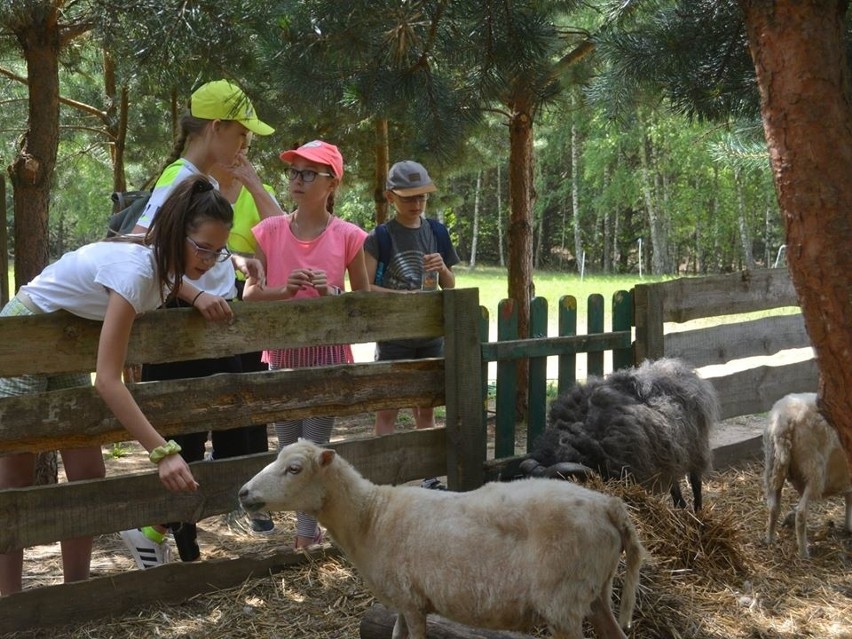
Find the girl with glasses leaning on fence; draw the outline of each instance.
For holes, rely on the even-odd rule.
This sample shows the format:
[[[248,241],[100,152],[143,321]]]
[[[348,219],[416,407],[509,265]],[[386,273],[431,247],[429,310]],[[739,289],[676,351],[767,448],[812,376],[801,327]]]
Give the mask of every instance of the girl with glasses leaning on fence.
[[[198,279],[208,271],[213,260],[227,258],[225,247],[232,220],[232,208],[203,176],[186,180],[164,203],[157,219],[144,236],[115,238],[91,244],[64,255],[18,292],[0,312],[0,316],[28,316],[64,310],[83,318],[103,321],[98,345],[95,388],[118,420],[149,453],[150,459],[157,465],[161,482],[171,491],[196,491],[197,483],[174,441],[166,442],[146,418],[121,379],[133,323],[138,314],[158,308],[166,299],[189,297],[183,278]],[[90,373],[51,375],[30,375],[0,379],[0,398],[92,384]],[[106,472],[100,446],[60,450],[68,481],[103,478]],[[61,541],[64,579],[68,582],[88,579],[92,548],[91,536]],[[35,457],[31,452],[0,457],[0,489],[32,486]],[[0,555],[0,594],[7,595],[22,590],[23,549]]]
[[[288,164],[289,193],[298,206],[292,214],[263,220],[253,230],[258,245],[256,256],[263,264],[267,277],[266,287],[254,277],[248,278],[244,294],[245,301],[298,299],[334,295],[343,293],[347,273],[352,290],[368,290],[369,285],[362,246],[366,233],[356,225],[333,216],[333,198],[343,176],[343,157],[336,146],[320,140],[316,140],[281,154],[280,158]],[[264,359],[272,370],[329,365],[353,361],[351,347],[346,343],[264,351]],[[318,416],[275,423],[280,448],[302,437],[323,445],[329,441],[335,417]],[[296,549],[321,542],[322,535],[315,519],[304,513],[297,513]]]
[[[217,170],[231,172],[251,194],[260,217],[280,215],[282,211],[273,197],[266,191],[245,154],[253,135],[265,136],[275,131],[258,118],[248,97],[237,85],[224,80],[205,83],[192,94],[187,111],[180,117],[181,133],[168,164],[160,176],[134,231],[142,232],[157,218],[160,204],[172,189],[192,176],[205,175],[219,190],[219,184],[210,174]],[[167,533],[172,532],[181,560],[194,562],[200,555],[195,522],[176,522],[167,524],[158,524],[122,531],[122,538],[140,569],[168,563],[171,554]],[[236,298],[235,266],[248,275],[250,268],[260,267],[258,261],[235,255],[232,261],[210,259],[207,270],[199,280],[186,286],[195,292],[190,300],[173,300],[170,306],[185,306],[190,303],[209,319],[230,319],[232,312],[228,302]],[[243,371],[239,355],[142,365],[142,382],[204,377],[218,373],[239,373]],[[266,451],[265,429],[262,449],[257,445],[252,426],[242,426],[212,432],[214,456],[219,459]],[[180,435],[174,438],[182,449],[181,455],[188,462],[200,461],[205,458],[208,430]]]

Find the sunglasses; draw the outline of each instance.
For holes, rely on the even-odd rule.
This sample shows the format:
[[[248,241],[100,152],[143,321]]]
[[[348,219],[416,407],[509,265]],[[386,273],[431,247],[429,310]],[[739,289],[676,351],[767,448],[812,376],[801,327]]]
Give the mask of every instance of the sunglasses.
[[[317,176],[321,176],[333,178],[333,174],[326,172],[318,172],[310,169],[300,170],[293,168],[289,168],[285,170],[285,174],[291,182],[299,178],[305,183],[310,183],[314,181]]]
[[[200,246],[191,238],[187,235],[186,239],[193,247],[196,257],[205,262],[223,262],[231,257],[231,253],[226,247],[219,250],[213,250],[204,248]]]

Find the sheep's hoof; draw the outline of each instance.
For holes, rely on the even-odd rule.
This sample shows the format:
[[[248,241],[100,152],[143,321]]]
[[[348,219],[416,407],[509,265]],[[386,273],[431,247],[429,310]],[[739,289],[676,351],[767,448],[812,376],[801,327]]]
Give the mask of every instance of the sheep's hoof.
[[[519,468],[524,475],[530,477],[539,477],[544,476],[546,468],[535,459],[529,458],[520,463]]]
[[[588,467],[579,463],[569,462],[561,462],[550,466],[545,471],[545,476],[549,478],[564,479],[572,478],[579,481],[584,481],[590,478],[593,471]]]

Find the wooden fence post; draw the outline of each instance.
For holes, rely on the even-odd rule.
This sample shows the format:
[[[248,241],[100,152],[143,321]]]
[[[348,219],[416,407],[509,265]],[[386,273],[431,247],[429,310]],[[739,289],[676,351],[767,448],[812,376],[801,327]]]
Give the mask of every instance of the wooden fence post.
[[[577,301],[574,296],[566,295],[559,299],[558,336],[577,336]],[[577,383],[576,370],[576,353],[572,353],[558,356],[558,394],[562,394]]]
[[[591,294],[588,298],[587,321],[587,334],[590,335],[604,333],[604,317],[605,313],[604,304],[604,297],[600,294]],[[604,375],[604,352],[599,350],[587,353],[587,375],[601,377]]]
[[[632,292],[634,304],[634,324],[636,328],[636,339],[634,344],[633,357],[633,365],[638,365],[647,359],[657,359],[664,356],[665,352],[664,331],[664,314],[663,296],[658,286],[644,284],[635,286]]]
[[[471,490],[483,485],[485,478],[485,465],[487,442],[482,403],[482,365],[479,328],[480,315],[478,289],[459,289],[443,291],[444,312],[445,350],[447,468],[448,486],[454,490]]]
[[[630,331],[632,319],[632,296],[630,292],[621,290],[616,292],[613,296],[612,305],[612,332],[625,331]],[[622,349],[613,349],[613,370],[617,370],[630,367],[632,364],[632,353],[630,347]]]
[[[495,458],[512,457],[515,453],[515,411],[517,391],[517,359],[497,361],[497,380],[496,403],[497,417],[495,427]],[[516,302],[510,298],[499,301],[498,308],[498,319],[497,336],[498,342],[518,339],[518,308]]]

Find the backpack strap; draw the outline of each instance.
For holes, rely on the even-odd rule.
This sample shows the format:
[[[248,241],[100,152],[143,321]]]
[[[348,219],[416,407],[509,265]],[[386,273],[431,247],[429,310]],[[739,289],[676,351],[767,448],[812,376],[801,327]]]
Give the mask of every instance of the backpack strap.
[[[375,235],[378,249],[377,266],[374,281],[375,284],[382,285],[385,272],[389,265],[391,259],[392,249],[392,240],[390,234],[385,224],[379,224],[375,230]]]
[[[130,205],[118,212],[111,215],[108,221],[107,237],[111,237],[117,235],[125,235],[131,233],[137,222],[141,216],[151,196],[151,192],[147,192],[133,201]]]
[[[436,239],[438,251],[441,255],[445,263],[449,260],[452,252],[452,245],[448,230],[445,225],[444,225],[437,220],[432,218],[426,218]]]

